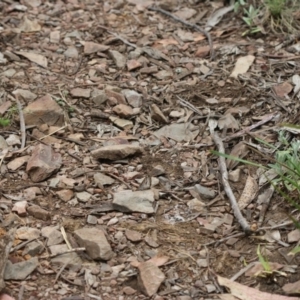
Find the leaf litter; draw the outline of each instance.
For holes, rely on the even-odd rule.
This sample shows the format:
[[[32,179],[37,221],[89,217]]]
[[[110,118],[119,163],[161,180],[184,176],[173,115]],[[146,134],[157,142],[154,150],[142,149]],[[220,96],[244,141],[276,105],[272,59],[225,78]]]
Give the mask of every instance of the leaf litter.
[[[132,0],[96,2],[87,0],[61,2],[23,1],[21,5],[13,0],[0,3],[0,13],[3,20],[0,30],[1,53],[0,116],[3,120],[0,130],[0,170],[1,272],[0,277],[1,299],[142,299],[149,297],[156,299],[252,299],[256,298],[287,299],[287,295],[299,295],[298,255],[288,255],[299,242],[299,232],[286,217],[291,212],[262,178],[254,167],[215,157],[209,150],[218,149],[244,159],[251,159],[256,137],[272,142],[279,123],[282,128],[290,128],[291,135],[299,133],[288,124],[298,120],[299,76],[294,72],[299,63],[292,53],[287,60],[280,56],[285,47],[279,38],[271,34],[265,45],[255,36],[244,39],[241,21],[233,17],[232,7],[219,2],[212,3],[181,2],[175,7],[173,2]],[[271,268],[280,265],[283,276],[275,272],[264,273],[257,252],[258,248]],[[254,275],[258,272],[265,274],[265,279]]]

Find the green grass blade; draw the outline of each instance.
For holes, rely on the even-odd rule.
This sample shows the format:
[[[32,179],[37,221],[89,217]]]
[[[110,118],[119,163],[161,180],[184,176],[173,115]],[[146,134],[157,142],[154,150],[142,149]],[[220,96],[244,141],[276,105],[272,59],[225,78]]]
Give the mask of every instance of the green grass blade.
[[[270,265],[264,258],[260,251],[260,243],[257,248],[257,254],[260,262],[266,272],[271,272],[271,268]]]
[[[224,157],[228,159],[234,160],[240,162],[253,166],[265,169],[267,169],[267,167],[257,163],[250,161],[242,159],[241,158],[230,155],[216,151],[212,150],[210,151],[213,155],[214,154],[218,156]]]

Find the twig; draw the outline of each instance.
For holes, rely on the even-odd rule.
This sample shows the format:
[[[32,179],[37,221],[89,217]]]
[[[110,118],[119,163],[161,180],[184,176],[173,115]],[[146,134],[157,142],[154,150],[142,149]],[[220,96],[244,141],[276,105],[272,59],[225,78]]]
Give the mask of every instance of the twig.
[[[244,273],[250,269],[254,266],[260,263],[258,262],[253,262],[249,264],[244,268],[239,271],[229,279],[232,281],[234,281],[244,274]]]
[[[287,222],[280,224],[279,224],[272,226],[263,227],[259,228],[262,230],[273,230],[278,228],[285,227],[285,226],[294,224],[294,222],[292,221],[287,221]]]
[[[73,285],[79,286],[81,287],[84,285],[80,283],[77,283],[75,280],[74,282],[70,280],[66,277],[60,274],[60,277],[67,282]],[[52,268],[50,264],[48,267],[49,268],[57,274],[58,273],[53,267]]]
[[[253,231],[250,227],[247,221],[243,216],[240,210],[235,197],[229,184],[228,178],[228,174],[226,164],[225,158],[221,156],[219,158],[219,167],[221,175],[222,182],[227,196],[229,199],[233,213],[235,217],[241,226],[243,230],[246,235],[249,235],[253,233]],[[214,130],[212,126],[209,126],[211,135],[220,153],[225,153],[224,145],[223,144],[222,140]]]
[[[260,211],[258,223],[258,227],[260,227],[262,224],[264,220],[265,215],[267,210],[272,196],[274,192],[274,187],[271,185],[264,193],[258,196],[258,200],[257,201],[258,203],[262,202],[262,207]],[[263,200],[260,200],[261,199]]]
[[[21,104],[18,99],[18,97],[16,94],[16,101],[19,112],[20,122],[21,139],[21,149],[19,150],[22,150],[25,146],[26,141],[26,137],[25,122],[23,113]]]
[[[234,138],[239,137],[244,135],[253,129],[262,125],[273,119],[275,117],[275,113],[265,116],[261,121],[260,121],[247,127],[240,131],[234,134],[223,139],[223,141],[227,141],[226,142]]]
[[[59,273],[58,271],[54,281],[54,285],[56,283],[63,271],[71,261],[71,259],[68,260],[70,261],[68,261],[63,265],[59,271]]]
[[[134,48],[138,48],[138,46],[129,42],[129,41],[117,34],[109,30],[109,28],[101,25],[97,25],[97,27],[105,29],[106,31],[114,36],[118,39],[122,41],[125,44],[129,46]]]
[[[201,111],[199,110],[193,105],[179,96],[177,94],[177,98],[181,101],[179,101],[180,105],[185,106],[183,107],[187,107],[193,111],[201,116],[203,116]],[[207,117],[206,115],[205,118]]]
[[[205,30],[202,28],[194,24],[188,22],[172,14],[165,10],[158,7],[148,7],[148,10],[155,11],[159,12],[173,19],[178,22],[179,22],[204,34],[208,41],[210,49],[210,59],[213,60],[214,60],[215,54],[214,52],[212,39],[210,33]]]
[[[119,177],[109,172],[105,171],[100,171],[103,173],[109,176],[110,176],[115,179],[119,181],[124,184],[127,188],[131,189],[131,186],[122,179]]]
[[[33,241],[37,240],[37,238],[33,238],[31,239],[30,239],[21,243],[16,246],[11,248],[10,251],[11,254],[13,252],[19,250],[29,243],[33,242]]]
[[[43,136],[40,138],[38,139],[41,140],[42,140],[50,136],[51,136],[56,133],[60,131],[61,130],[62,130],[67,126],[63,126],[54,131],[48,134]]]
[[[19,290],[18,296],[18,300],[22,300],[23,298],[25,287],[24,283],[23,285],[22,283],[21,286]]]
[[[68,246],[69,250],[73,249],[67,237],[66,231],[65,230],[63,226],[61,226],[60,230],[65,242],[66,242],[67,246]]]
[[[208,246],[212,245],[216,243],[218,243],[218,244],[228,240],[228,239],[232,238],[241,237],[239,236],[244,236],[244,233],[237,233],[237,234],[226,237],[223,238],[216,241],[211,242],[201,245],[204,246]]]
[[[47,255],[40,257],[41,259],[52,258],[63,254],[75,252],[83,251],[87,250],[83,247],[81,248],[73,248],[69,250],[63,251],[49,255]]]

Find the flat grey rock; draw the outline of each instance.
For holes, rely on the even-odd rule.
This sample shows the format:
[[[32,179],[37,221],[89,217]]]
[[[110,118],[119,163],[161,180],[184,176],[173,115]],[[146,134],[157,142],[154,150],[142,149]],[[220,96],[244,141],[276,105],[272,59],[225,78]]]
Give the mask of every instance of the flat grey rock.
[[[153,204],[154,200],[154,194],[152,190],[134,191],[134,192],[130,190],[125,190],[120,192],[114,193],[113,205],[116,210],[123,212],[139,212],[149,214],[155,213],[154,212]]]
[[[64,253],[63,252],[65,252],[69,250],[68,246],[64,244],[60,245],[54,245],[49,247],[51,254],[56,254],[58,255],[51,259],[51,263],[63,265],[67,263],[67,264],[72,265],[81,265],[83,262],[78,254],[74,252],[68,253]],[[62,252],[63,254],[58,254]]]
[[[85,227],[80,229],[79,229],[74,232],[74,236],[80,247],[85,247],[87,253],[92,259],[97,260],[107,260],[111,259],[114,253],[113,252],[110,245],[107,240],[105,235],[103,231],[97,228],[91,228]]]
[[[109,176],[106,175],[102,173],[96,173],[95,175],[94,173],[94,178],[95,182],[99,188],[101,188],[105,185],[110,185],[114,183],[115,181],[114,179]]]
[[[28,276],[36,269],[39,264],[37,256],[28,260],[13,264],[8,260],[5,268],[4,277],[5,280],[24,280]]]
[[[174,123],[174,124],[164,126],[155,132],[154,133],[155,136],[159,138],[164,137],[170,138],[174,140],[179,142],[184,141],[190,141],[194,140],[199,133],[199,130],[194,128],[196,127],[193,124],[183,123],[178,124]]]
[[[202,198],[207,199],[211,199],[215,198],[216,194],[216,193],[213,189],[202,186],[200,184],[196,184],[194,188],[194,189],[201,197]]]
[[[27,244],[24,249],[22,253],[22,256],[24,256],[28,254],[33,257],[41,253],[41,252],[44,248],[43,244],[42,243],[37,241],[33,241],[33,242]]]

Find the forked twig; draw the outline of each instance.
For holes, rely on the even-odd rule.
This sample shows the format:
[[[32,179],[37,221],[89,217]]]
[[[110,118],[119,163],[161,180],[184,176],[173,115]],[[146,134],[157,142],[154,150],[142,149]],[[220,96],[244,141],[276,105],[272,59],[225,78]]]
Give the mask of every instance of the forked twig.
[[[245,234],[249,235],[255,232],[250,228],[250,227],[247,221],[243,216],[240,210],[235,197],[229,184],[228,179],[228,175],[225,158],[221,156],[219,158],[219,167],[221,175],[222,182],[227,196],[229,199],[233,213],[235,217],[241,226]],[[218,152],[222,153],[226,153],[225,152],[224,146],[222,140],[214,130],[213,127],[213,123],[211,123],[209,127],[210,127],[210,132],[213,139],[218,149]]]
[[[210,49],[210,59],[213,60],[215,56],[212,39],[210,33],[205,30],[199,26],[195,24],[190,23],[172,14],[165,10],[158,7],[148,7],[148,10],[155,11],[159,12],[175,20],[176,21],[181,23],[189,27],[194,29],[203,34],[204,34],[208,41]]]

